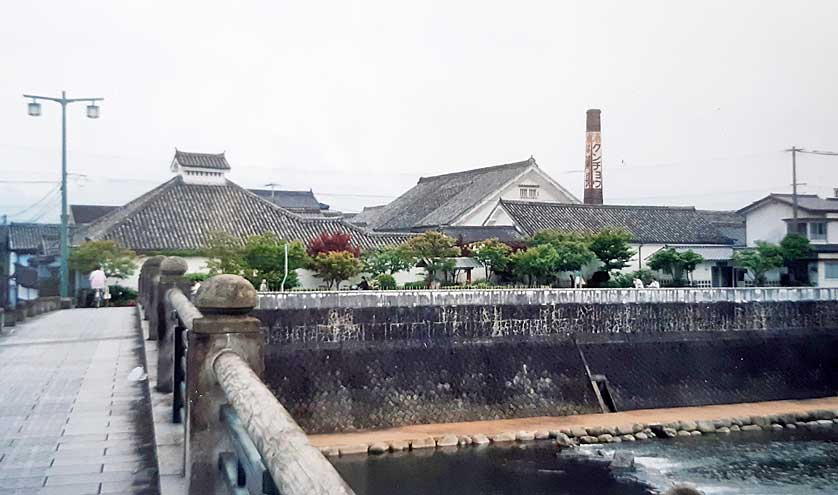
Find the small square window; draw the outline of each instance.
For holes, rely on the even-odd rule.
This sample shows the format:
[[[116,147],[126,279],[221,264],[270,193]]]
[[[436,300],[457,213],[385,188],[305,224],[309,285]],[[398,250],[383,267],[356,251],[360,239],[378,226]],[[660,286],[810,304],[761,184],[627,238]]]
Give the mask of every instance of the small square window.
[[[825,265],[825,278],[834,280],[838,278],[838,261],[828,261],[824,263]]]

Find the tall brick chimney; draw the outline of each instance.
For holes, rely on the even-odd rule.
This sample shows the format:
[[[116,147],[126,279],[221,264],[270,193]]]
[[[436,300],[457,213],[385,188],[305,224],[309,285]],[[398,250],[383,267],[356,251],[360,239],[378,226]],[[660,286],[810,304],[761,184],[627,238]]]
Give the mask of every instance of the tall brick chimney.
[[[602,173],[601,117],[601,111],[598,109],[587,109],[586,128],[585,176],[584,197],[584,204],[603,204]]]

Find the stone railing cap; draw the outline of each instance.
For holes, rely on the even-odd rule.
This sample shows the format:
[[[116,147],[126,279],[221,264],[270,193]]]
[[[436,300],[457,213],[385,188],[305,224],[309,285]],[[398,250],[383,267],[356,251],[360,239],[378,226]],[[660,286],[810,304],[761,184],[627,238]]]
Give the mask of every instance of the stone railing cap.
[[[161,255],[155,255],[157,256],[152,256],[146,259],[144,263],[143,262],[143,267],[149,267],[160,266],[162,262],[166,257]]]
[[[203,312],[231,312],[236,313],[249,311],[257,305],[257,292],[250,282],[238,275],[224,274],[212,277],[201,284],[195,297],[194,302],[195,306]]]
[[[188,265],[186,261],[182,258],[178,257],[166,257],[162,261],[160,265],[160,269],[161,273],[172,274],[185,274],[188,269]]]

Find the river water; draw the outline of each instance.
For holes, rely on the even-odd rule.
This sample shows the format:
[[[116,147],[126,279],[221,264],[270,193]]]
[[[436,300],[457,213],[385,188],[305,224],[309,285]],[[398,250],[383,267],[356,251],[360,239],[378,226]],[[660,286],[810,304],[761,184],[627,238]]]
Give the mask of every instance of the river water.
[[[676,483],[687,483],[708,494],[775,495],[838,494],[838,430],[827,431],[789,431],[778,433],[745,433],[583,447],[559,452],[549,441],[456,449],[423,450],[380,456],[350,456],[333,460],[338,470],[359,495],[615,495],[646,495],[658,493]],[[635,459],[635,468],[631,470],[611,470],[608,463],[617,451],[631,453]]]

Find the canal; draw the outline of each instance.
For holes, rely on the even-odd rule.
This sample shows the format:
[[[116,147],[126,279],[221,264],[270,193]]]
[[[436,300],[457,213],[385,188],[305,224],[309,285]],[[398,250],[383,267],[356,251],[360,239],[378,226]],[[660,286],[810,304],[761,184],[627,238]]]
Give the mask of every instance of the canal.
[[[818,431],[799,430],[776,433],[746,433],[643,442],[586,446],[558,451],[551,441],[435,450],[431,449],[378,456],[349,456],[332,460],[339,471],[359,495],[543,495],[635,495],[659,493],[676,483],[689,483],[707,494],[770,495],[838,494],[838,429]],[[610,461],[617,452],[630,453],[636,461],[633,469],[610,469]]]

